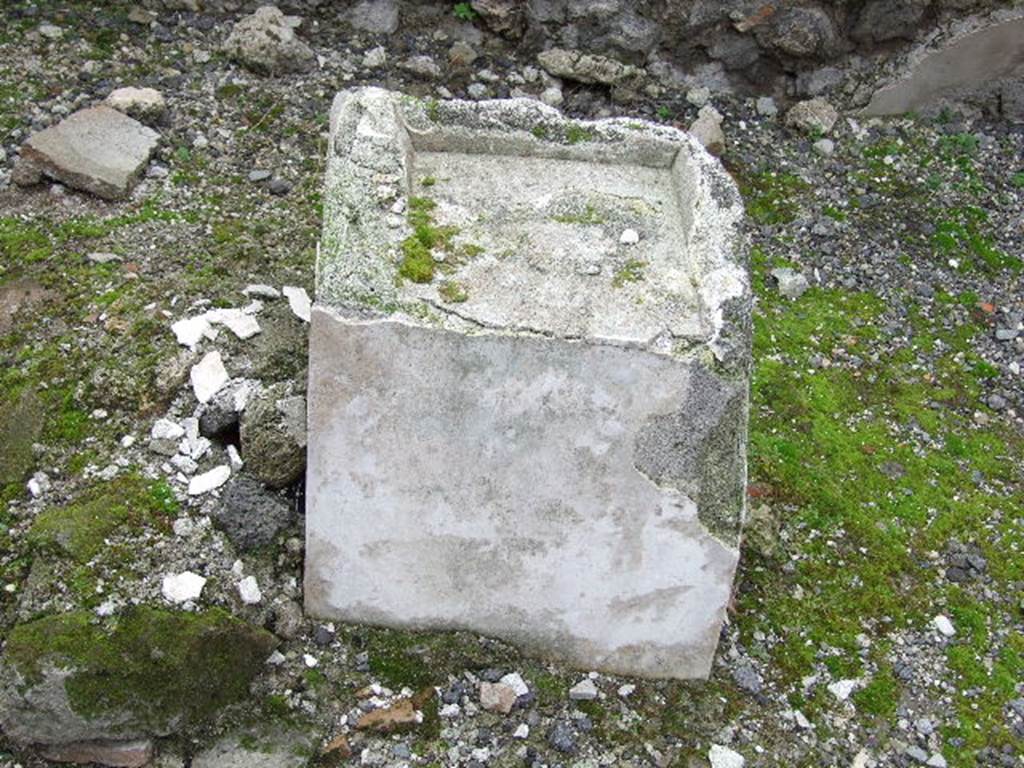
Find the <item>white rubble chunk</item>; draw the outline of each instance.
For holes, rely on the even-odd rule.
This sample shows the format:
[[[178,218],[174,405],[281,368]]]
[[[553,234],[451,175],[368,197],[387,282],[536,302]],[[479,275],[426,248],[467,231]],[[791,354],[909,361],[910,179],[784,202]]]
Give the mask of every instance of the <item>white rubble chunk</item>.
[[[627,245],[633,245],[638,243],[640,239],[639,233],[635,229],[627,228],[621,234],[619,240],[620,244]]]
[[[856,679],[843,679],[830,684],[826,687],[838,701],[846,701],[857,687],[858,688],[861,682]]]
[[[310,654],[304,654],[303,659],[304,665],[308,668],[313,668],[317,667],[319,662],[315,657]]]
[[[193,350],[199,342],[204,338],[210,329],[210,324],[205,315],[200,315],[194,317],[182,319],[172,324],[171,329],[175,336],[178,343]]]
[[[530,730],[529,726],[525,723],[519,725],[516,729],[513,734],[513,738],[524,740],[529,737]]]
[[[207,579],[191,571],[185,571],[181,573],[164,575],[161,591],[165,599],[176,604],[180,604],[198,599],[201,595]]]
[[[950,638],[956,635],[956,630],[951,620],[947,616],[940,614],[933,617],[932,624],[936,630],[945,637]]]
[[[305,322],[310,322],[311,318],[311,301],[305,289],[300,287],[285,286],[282,290],[284,296],[288,299],[289,305],[292,311],[297,317]]]
[[[238,592],[243,603],[247,605],[255,605],[260,603],[262,599],[262,594],[256,578],[250,575],[240,580],[238,584]]]
[[[151,451],[167,456],[173,456],[177,451],[178,443],[185,433],[184,427],[164,417],[156,421],[151,429],[149,447]]]
[[[258,298],[274,300],[281,297],[280,291],[272,286],[261,284],[249,284],[242,291],[243,294],[251,298]]]
[[[585,678],[570,689],[569,694],[570,699],[576,701],[589,701],[597,698],[598,694],[598,690],[593,680],[589,678]]]
[[[240,309],[234,308],[228,308],[208,311],[205,316],[211,323],[222,324],[234,333],[240,339],[245,340],[260,333],[261,329],[256,318]]]
[[[266,663],[269,665],[274,666],[278,666],[282,664],[286,661],[286,657],[279,651],[276,650],[267,658]]]
[[[636,686],[632,684],[624,684],[618,688],[617,693],[621,698],[627,698],[635,692]]]
[[[190,379],[196,399],[201,403],[205,404],[230,380],[222,360],[220,353],[216,351],[208,352],[199,363],[192,367],[190,374]]]
[[[742,768],[745,764],[745,758],[734,750],[724,746],[714,744],[709,748],[708,758],[712,768]]]
[[[529,687],[518,672],[513,672],[503,676],[500,681],[510,687],[515,693],[517,698],[529,694]]]
[[[234,445],[229,444],[226,449],[230,466],[233,472],[238,472],[243,468],[244,463],[237,449]]]
[[[194,476],[190,481],[188,488],[188,495],[193,496],[202,495],[218,488],[225,484],[231,475],[231,468],[227,465],[221,465],[199,475]]]

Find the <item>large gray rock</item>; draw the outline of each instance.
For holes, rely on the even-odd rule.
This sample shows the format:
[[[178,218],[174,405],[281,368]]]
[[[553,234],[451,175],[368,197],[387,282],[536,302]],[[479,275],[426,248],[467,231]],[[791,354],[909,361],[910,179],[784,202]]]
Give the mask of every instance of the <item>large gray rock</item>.
[[[292,485],[301,478],[306,464],[306,402],[304,396],[293,394],[291,384],[281,383],[264,389],[247,407],[241,418],[240,425],[241,452],[248,472],[270,488],[277,489]]]
[[[224,492],[223,503],[213,519],[240,551],[250,551],[271,544],[278,533],[290,524],[294,519],[293,505],[278,494],[268,490],[259,483],[242,474],[231,479]]]
[[[24,163],[69,186],[90,192],[106,199],[115,200],[126,198],[158,145],[159,135],[134,119],[110,107],[101,105],[76,112],[57,124],[31,136],[22,147],[19,163]]]
[[[307,478],[305,609],[318,616],[399,626],[463,628],[498,636],[583,667],[650,676],[689,677],[707,675],[731,589],[744,501],[750,293],[739,226],[742,205],[732,181],[694,139],[674,129],[626,120],[576,123],[533,101],[427,104],[374,88],[341,93],[335,101],[325,199],[325,225],[310,343],[310,460]],[[405,204],[412,223],[406,227],[394,212]]]
[[[881,42],[901,38],[913,38],[932,0],[869,0],[860,12],[856,25],[852,31],[852,36],[859,41]]]
[[[945,99],[955,99],[975,92],[999,88],[1000,79],[1024,77],[1024,11],[1007,9],[982,18],[969,19],[959,25],[949,34],[939,37],[936,43],[916,48],[900,64],[901,74],[875,91],[863,112],[867,115],[891,115],[937,107]]]
[[[311,48],[298,37],[295,30],[302,23],[299,17],[284,15],[276,6],[262,6],[253,13],[237,22],[224,44],[224,50],[233,59],[254,72],[268,75],[283,74],[308,71],[316,66],[317,60]]]

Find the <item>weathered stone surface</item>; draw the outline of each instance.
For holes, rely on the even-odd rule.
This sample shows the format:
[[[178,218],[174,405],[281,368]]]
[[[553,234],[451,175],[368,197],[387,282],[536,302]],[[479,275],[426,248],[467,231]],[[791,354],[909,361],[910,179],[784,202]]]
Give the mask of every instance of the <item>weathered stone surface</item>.
[[[285,16],[276,6],[262,6],[253,13],[236,23],[224,44],[224,51],[233,59],[252,71],[267,75],[282,74],[308,71],[316,66],[317,60],[313,50],[297,36],[295,30],[301,23],[301,19],[294,16]]]
[[[827,133],[832,130],[838,118],[838,112],[829,102],[821,98],[814,98],[799,102],[791,107],[787,113],[785,119],[786,125],[806,133]]]
[[[159,137],[154,131],[111,107],[100,105],[75,112],[58,124],[32,135],[21,148],[21,161],[29,163],[44,174],[72,187],[90,192],[104,198],[114,200],[126,198],[158,144]]]
[[[34,464],[32,445],[42,432],[45,416],[43,405],[37,395],[29,389],[10,399],[3,397],[0,401],[0,487],[13,483],[20,483],[26,478]]]
[[[154,753],[153,742],[148,739],[118,742],[97,741],[72,743],[46,746],[40,750],[42,756],[51,761],[90,764],[94,763],[115,768],[141,768],[151,761]]]
[[[290,384],[280,383],[264,389],[247,407],[240,420],[240,436],[242,456],[248,472],[271,488],[276,489],[291,485],[301,478],[306,465],[306,404],[304,396],[293,394]]]
[[[905,75],[877,90],[863,111],[865,115],[887,115],[923,110],[936,106],[945,98],[955,98],[963,94],[989,88],[1004,78],[1024,77],[1024,13],[1018,9],[994,13],[990,18],[968,21],[959,32],[943,37],[938,45],[922,47],[911,52],[902,66]]]
[[[347,16],[349,23],[355,28],[362,31],[378,34],[392,34],[398,29],[399,21],[399,8],[397,0],[361,0],[352,7]]]
[[[298,728],[285,729],[269,725],[229,734],[193,756],[191,763],[192,768],[302,768],[309,765],[309,756],[316,750],[318,739],[311,731]]]
[[[276,641],[273,636],[215,609],[195,615],[140,606],[103,622],[88,610],[49,616],[14,627],[8,636],[0,668],[0,724],[6,737],[17,743],[57,746],[90,741],[125,741],[167,735],[201,722],[223,707],[247,697],[251,679],[260,672]]]
[[[372,88],[340,93],[333,111],[324,236],[310,337],[310,460],[307,482],[306,609],[314,615],[400,626],[473,629],[583,667],[650,676],[689,677],[707,675],[731,586],[743,509],[750,294],[737,225],[742,212],[736,189],[717,163],[687,133],[622,119],[578,124],[535,102],[444,103],[431,107]],[[417,249],[414,232],[394,220],[396,196],[421,230],[432,229],[433,251]],[[410,252],[420,257],[423,271],[401,280]],[[438,258],[451,266],[432,275]]]

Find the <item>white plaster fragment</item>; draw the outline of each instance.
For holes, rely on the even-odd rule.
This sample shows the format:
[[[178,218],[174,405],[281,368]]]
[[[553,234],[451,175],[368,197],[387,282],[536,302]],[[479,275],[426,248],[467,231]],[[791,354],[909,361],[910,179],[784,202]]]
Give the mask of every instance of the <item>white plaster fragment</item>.
[[[205,494],[222,486],[230,478],[231,470],[228,465],[221,465],[194,477],[190,480],[188,488],[188,495],[193,496]]]
[[[186,571],[178,574],[171,574],[164,576],[162,586],[162,593],[165,599],[176,604],[180,604],[198,599],[201,595],[202,591],[207,579],[191,571]]]
[[[300,287],[285,286],[282,290],[284,296],[288,299],[289,305],[292,311],[297,317],[305,322],[310,322],[311,318],[311,301],[305,289]]]
[[[191,383],[197,400],[201,403],[206,403],[230,380],[220,354],[217,350],[206,354],[199,363],[192,367],[190,374]]]

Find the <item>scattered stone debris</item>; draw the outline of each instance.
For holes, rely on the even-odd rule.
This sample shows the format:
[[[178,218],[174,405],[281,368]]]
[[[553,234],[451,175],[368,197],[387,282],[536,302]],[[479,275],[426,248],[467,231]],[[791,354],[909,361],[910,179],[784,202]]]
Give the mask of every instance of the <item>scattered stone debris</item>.
[[[285,286],[282,290],[282,294],[288,299],[289,306],[296,317],[306,322],[310,322],[311,318],[311,300],[304,288],[289,286]]]
[[[230,380],[219,351],[210,351],[190,370],[190,379],[196,399],[201,403],[205,404]]]
[[[583,679],[571,688],[569,692],[569,698],[574,701],[589,701],[598,698],[598,691],[597,687],[592,679],[588,677]]]
[[[734,750],[724,746],[714,744],[709,748],[708,757],[711,768],[743,768],[745,764],[745,758]]]

